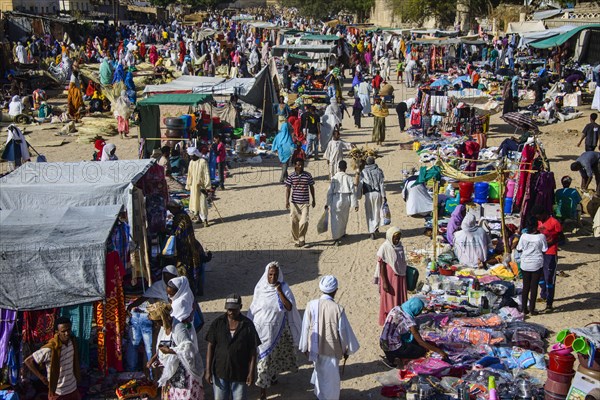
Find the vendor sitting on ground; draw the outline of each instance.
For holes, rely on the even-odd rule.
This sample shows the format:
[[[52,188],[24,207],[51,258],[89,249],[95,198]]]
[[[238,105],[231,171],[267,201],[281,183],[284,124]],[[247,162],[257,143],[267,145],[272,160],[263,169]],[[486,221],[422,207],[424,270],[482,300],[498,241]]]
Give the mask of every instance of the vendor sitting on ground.
[[[476,218],[473,214],[467,213],[461,224],[461,230],[454,234],[454,251],[459,261],[459,263],[470,267],[477,267],[484,263],[488,258],[488,250],[490,246],[490,238],[483,228],[477,225]]]
[[[387,316],[380,339],[380,347],[384,351],[386,359],[390,366],[399,368],[403,368],[405,361],[424,357],[428,351],[436,352],[444,358],[447,358],[447,354],[436,346],[423,340],[419,332],[419,327],[415,319],[422,311],[424,307],[423,301],[417,297],[413,297],[399,306],[392,308]]]
[[[539,118],[544,120],[547,123],[553,122],[557,109],[556,104],[552,99],[548,98],[547,97],[544,101],[544,106],[543,104],[542,109],[538,115]]]
[[[569,176],[564,176],[561,180],[562,188],[555,191],[555,215],[559,220],[563,221],[567,219],[577,219],[577,210],[582,199],[579,193],[575,188],[571,188],[572,178]]]

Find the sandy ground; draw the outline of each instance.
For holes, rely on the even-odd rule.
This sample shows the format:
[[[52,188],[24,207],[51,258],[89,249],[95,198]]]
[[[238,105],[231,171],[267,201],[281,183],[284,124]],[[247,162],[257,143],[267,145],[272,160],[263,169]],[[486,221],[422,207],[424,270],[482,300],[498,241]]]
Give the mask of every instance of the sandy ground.
[[[285,189],[278,181],[280,170],[273,159],[258,166],[234,165],[231,178],[226,183],[227,190],[219,193],[218,207],[223,219],[222,223],[213,208],[210,213],[211,227],[196,229],[196,235],[205,247],[215,255],[206,278],[206,289],[201,304],[209,323],[223,311],[224,297],[232,291],[243,295],[244,311],[250,304],[254,286],[262,274],[267,263],[273,260],[279,261],[296,298],[299,309],[303,312],[307,301],[319,296],[318,281],[323,274],[334,274],[339,280],[340,286],[336,300],[344,306],[361,345],[360,351],[349,358],[343,376],[341,399],[381,399],[375,377],[388,369],[381,363],[378,342],[380,330],[377,321],[379,302],[377,287],[371,283],[376,251],[383,238],[373,241],[368,238],[363,207],[350,216],[347,237],[342,246],[334,247],[328,234],[317,235],[316,222],[322,211],[328,186],[326,161],[309,162],[307,169],[316,179],[317,207],[311,211],[307,241],[312,245],[307,249],[295,249],[291,238],[288,213],[285,208]],[[555,332],[568,326],[581,326],[600,319],[600,243],[590,235],[590,217],[586,216],[587,225],[577,233],[567,232],[568,242],[560,249],[559,268],[571,276],[557,279],[557,292],[554,313],[532,317],[531,321],[542,323]],[[416,154],[410,150],[400,150],[399,145],[411,141],[410,136],[400,133],[395,113],[392,109],[387,122],[387,139],[380,152],[385,156],[377,161],[386,176],[387,195],[392,214],[392,224],[402,228],[404,245],[409,250],[425,248],[431,241],[423,235],[423,220],[406,217],[405,206],[400,193],[401,170],[419,166]],[[589,104],[579,108],[586,114],[577,120],[542,127],[542,139],[557,180],[569,173],[568,166],[583,150],[576,147],[579,133],[567,133],[571,129],[580,132],[588,120]],[[70,161],[89,160],[93,152],[93,144],[77,143],[75,137],[64,137],[65,144],[56,147],[55,129],[46,126],[27,126],[28,140],[51,161]],[[296,399],[313,399],[310,382],[311,367],[300,354],[301,369],[298,374],[281,376],[278,385],[271,388],[269,398]],[[373,118],[363,119],[363,129],[355,130],[351,119],[345,116],[342,135],[345,140],[361,145],[370,140]],[[500,120],[498,114],[493,117],[488,143],[494,147],[514,131]],[[137,159],[137,140],[113,137],[108,140],[116,143],[119,159]],[[414,90],[394,83],[396,101],[414,96]],[[259,398],[258,388],[251,388],[249,398]],[[207,397],[212,399],[212,391],[207,387]],[[2,141],[7,133],[2,129]],[[201,348],[205,352],[205,344],[202,340]],[[52,99],[51,104],[62,101]]]

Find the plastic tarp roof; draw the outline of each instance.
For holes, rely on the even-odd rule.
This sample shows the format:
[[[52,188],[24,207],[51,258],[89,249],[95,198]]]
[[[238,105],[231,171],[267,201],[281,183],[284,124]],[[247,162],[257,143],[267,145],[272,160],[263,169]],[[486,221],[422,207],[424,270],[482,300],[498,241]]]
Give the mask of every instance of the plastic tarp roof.
[[[299,39],[302,41],[336,41],[340,39],[341,38],[335,35],[326,35],[310,34],[308,35],[303,36]]]
[[[518,33],[518,34],[526,32],[537,32],[546,30],[545,24],[541,21],[525,21],[521,22],[512,22],[508,24],[508,28],[506,32],[507,34],[514,33]]]
[[[194,87],[211,84],[214,85],[224,82],[225,78],[215,77],[208,77],[192,76],[184,75],[168,83],[157,85],[147,85],[144,89],[143,93],[188,93],[192,91]]]
[[[561,45],[567,41],[572,37],[577,34],[585,30],[590,29],[600,29],[600,24],[591,24],[587,25],[583,25],[564,33],[530,44],[533,47],[542,49],[549,48]]]
[[[533,13],[533,20],[542,20],[554,17],[555,16],[559,15],[564,12],[562,9],[551,9],[549,10],[541,11],[537,11]]]
[[[529,32],[520,34],[519,49],[533,42],[544,39],[552,37],[571,30],[577,27],[577,25],[566,25],[538,32]]]
[[[0,210],[0,223],[2,227],[2,258],[0,258],[0,307],[15,310],[36,310],[73,305],[105,299],[106,243],[122,206],[116,205],[110,206],[78,207],[55,207],[32,210]]]
[[[256,28],[264,29],[275,28],[279,26],[275,24],[270,22],[256,21],[249,23],[249,26]]]
[[[217,84],[212,84],[196,86],[192,90],[193,93],[200,93],[218,95],[230,95],[236,93],[244,95],[252,88],[255,83],[256,79],[254,78],[233,78]]]
[[[144,99],[138,102],[138,106],[163,105],[186,105],[195,106],[214,100],[210,94],[159,94],[154,96]]]
[[[272,51],[274,56],[282,56],[284,52],[293,53],[307,52],[308,53],[332,53],[335,47],[332,45],[279,45],[273,47]]]
[[[128,205],[130,196],[129,191],[133,186],[148,170],[156,161],[151,159],[143,160],[123,160],[107,162],[87,161],[78,162],[34,163],[26,163],[8,175],[0,179],[0,209],[26,209],[54,207],[71,207],[113,205]]]

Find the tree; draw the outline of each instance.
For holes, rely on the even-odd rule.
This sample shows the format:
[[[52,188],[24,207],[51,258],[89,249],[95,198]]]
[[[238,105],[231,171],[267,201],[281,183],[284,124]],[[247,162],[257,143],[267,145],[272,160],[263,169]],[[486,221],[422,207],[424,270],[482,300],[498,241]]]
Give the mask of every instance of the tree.
[[[458,1],[462,4],[460,8],[469,10],[469,19],[473,19],[477,16],[488,15],[491,10],[491,4],[489,0],[387,0],[394,13],[400,16],[403,22],[413,23],[421,26],[426,20],[433,19],[436,27],[442,27],[453,26],[455,21],[457,10]]]
[[[318,0],[282,0],[282,4],[287,7],[293,7],[297,8],[300,14],[306,17],[311,17],[317,19],[327,19],[331,16],[337,15],[341,12],[355,13],[361,15],[369,12],[373,4],[373,0],[332,0],[328,1]]]

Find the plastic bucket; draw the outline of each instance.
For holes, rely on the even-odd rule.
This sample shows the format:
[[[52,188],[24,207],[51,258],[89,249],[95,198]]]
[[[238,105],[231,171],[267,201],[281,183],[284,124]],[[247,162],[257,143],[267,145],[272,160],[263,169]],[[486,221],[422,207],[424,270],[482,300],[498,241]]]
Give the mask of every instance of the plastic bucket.
[[[559,381],[563,374],[567,374],[567,375],[572,373],[575,360],[575,358],[572,354],[564,355],[557,353],[559,352],[552,351],[549,354],[548,378]],[[560,374],[552,378],[550,376],[551,372],[552,373]]]
[[[577,353],[578,361],[579,359],[580,366],[582,366],[589,370],[596,371],[600,371],[600,351],[596,351],[595,357],[593,361],[591,367],[589,363],[590,361],[590,356]]]
[[[470,203],[474,188],[474,183],[472,182],[459,182],[460,202],[461,204]]]
[[[488,198],[489,202],[496,203],[498,203],[500,198],[500,194],[499,183],[497,182],[490,182],[489,185],[489,194]]]
[[[566,383],[558,382],[548,379],[545,384],[544,387],[545,391],[548,392],[558,395],[565,396],[568,394],[571,384],[571,382]]]
[[[504,201],[504,211],[503,209],[504,214],[510,214],[512,213],[513,199],[514,198],[510,198],[506,197]]]
[[[572,369],[570,373],[564,373],[556,372],[551,369],[547,370],[547,374],[548,380],[550,380],[559,383],[570,384],[572,380],[575,375],[575,371],[573,370]],[[555,392],[553,393],[557,393],[559,392]]]
[[[487,182],[476,182],[474,185],[474,199],[473,201],[478,204],[482,204],[487,202],[489,194],[489,183]]]
[[[561,395],[563,396],[554,393],[548,392],[550,391],[545,390],[545,400],[564,400],[566,399],[566,395]]]
[[[507,181],[506,197],[509,198],[513,198],[514,196],[516,181],[512,179],[511,179]]]
[[[600,381],[600,370],[596,370],[587,368],[587,364],[585,365],[580,364],[577,369],[577,371],[594,379]]]

